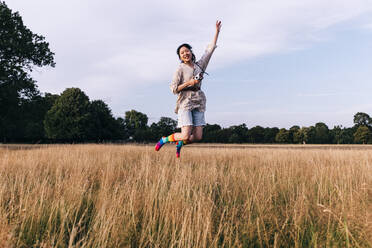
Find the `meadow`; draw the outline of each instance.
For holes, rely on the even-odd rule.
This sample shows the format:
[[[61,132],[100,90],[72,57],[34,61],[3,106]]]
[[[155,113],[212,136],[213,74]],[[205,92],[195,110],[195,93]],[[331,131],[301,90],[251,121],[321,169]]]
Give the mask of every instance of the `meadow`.
[[[372,146],[313,146],[309,145],[275,146],[256,146],[192,145],[184,147],[180,159],[175,158],[175,145],[167,145],[156,153],[153,146],[139,145],[88,145],[0,146],[0,247],[372,247]]]

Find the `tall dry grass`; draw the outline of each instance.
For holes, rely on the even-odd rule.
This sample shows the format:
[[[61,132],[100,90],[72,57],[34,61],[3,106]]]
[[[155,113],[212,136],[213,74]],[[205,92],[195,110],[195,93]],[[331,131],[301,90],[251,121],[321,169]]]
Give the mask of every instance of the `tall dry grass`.
[[[5,247],[372,247],[372,217],[372,150],[297,149],[277,148],[243,149],[184,147],[181,159],[175,159],[175,146],[166,146],[159,152],[155,152],[152,146],[76,145],[59,145],[27,150],[0,149],[0,246]]]

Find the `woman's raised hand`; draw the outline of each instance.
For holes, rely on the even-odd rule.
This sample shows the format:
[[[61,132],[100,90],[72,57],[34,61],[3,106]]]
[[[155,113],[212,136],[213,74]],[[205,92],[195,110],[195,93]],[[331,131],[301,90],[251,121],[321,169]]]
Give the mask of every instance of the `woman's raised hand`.
[[[221,27],[222,25],[221,21],[217,20],[216,23],[216,31],[219,32],[220,32]]]
[[[221,21],[217,20],[216,23],[216,32],[214,36],[214,38],[212,43],[215,47],[216,45],[219,34],[222,24]]]

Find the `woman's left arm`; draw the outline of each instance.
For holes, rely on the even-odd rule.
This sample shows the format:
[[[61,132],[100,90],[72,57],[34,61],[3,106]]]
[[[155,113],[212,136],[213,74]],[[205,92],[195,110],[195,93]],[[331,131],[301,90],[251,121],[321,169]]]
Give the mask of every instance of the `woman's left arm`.
[[[205,71],[214,50],[215,50],[217,41],[221,27],[221,21],[216,21],[216,32],[214,36],[212,43],[210,43],[205,51],[205,52],[201,58],[197,63],[200,67],[201,66],[203,71]]]
[[[220,20],[219,22],[217,19],[216,24],[216,32],[214,36],[213,43],[212,42],[213,46],[214,47],[216,46],[219,34],[222,24]]]

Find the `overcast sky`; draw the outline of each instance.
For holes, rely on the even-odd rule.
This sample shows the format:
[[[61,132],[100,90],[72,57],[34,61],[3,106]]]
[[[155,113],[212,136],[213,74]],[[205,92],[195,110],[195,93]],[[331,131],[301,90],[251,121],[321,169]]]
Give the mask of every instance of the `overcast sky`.
[[[216,19],[221,20],[223,25],[216,49],[211,60],[202,86],[207,98],[206,121],[211,124],[219,124],[225,127],[246,123],[249,128],[256,126],[288,128],[294,125],[309,126],[321,121],[331,128],[335,125],[352,126],[355,112],[365,112],[372,115],[372,0],[271,0],[201,1],[196,0],[182,1],[166,0],[162,1],[82,0],[78,1],[66,0],[5,0],[9,8],[20,13],[26,26],[36,33],[44,36],[55,54],[56,68],[36,68],[33,74],[41,91],[59,94],[68,87],[79,87],[93,100],[100,99],[107,103],[116,117],[123,116],[126,111],[133,109],[147,114],[150,123],[156,121],[163,115],[176,119],[174,112],[176,97],[169,89],[170,80],[179,63],[175,48],[182,43],[190,43],[198,59],[213,38]]]

